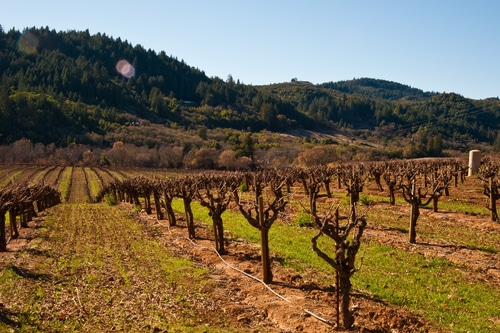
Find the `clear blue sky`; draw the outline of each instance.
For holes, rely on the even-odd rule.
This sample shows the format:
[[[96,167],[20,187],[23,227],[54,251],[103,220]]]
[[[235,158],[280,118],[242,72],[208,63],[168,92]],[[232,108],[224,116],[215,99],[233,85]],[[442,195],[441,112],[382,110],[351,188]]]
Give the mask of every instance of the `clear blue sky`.
[[[91,34],[100,32],[158,52],[162,51],[204,71],[209,76],[225,79],[230,75],[243,83],[257,85],[289,81],[293,78],[318,83],[365,77],[394,81],[427,91],[444,92],[455,92],[469,98],[480,99],[500,96],[500,0],[307,0],[300,1],[286,0],[144,0],[140,1],[90,0],[79,1],[67,0],[9,0],[2,3],[0,11],[0,24],[6,32],[12,28],[22,31],[26,27],[47,27],[60,31],[88,29]]]

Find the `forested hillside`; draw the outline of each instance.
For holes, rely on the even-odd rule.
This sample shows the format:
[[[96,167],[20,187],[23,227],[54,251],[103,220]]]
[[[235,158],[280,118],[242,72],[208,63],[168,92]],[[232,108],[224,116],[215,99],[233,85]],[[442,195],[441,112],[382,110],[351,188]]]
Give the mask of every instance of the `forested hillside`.
[[[425,100],[437,94],[438,93],[426,92],[419,89],[411,87],[410,86],[388,81],[368,78],[363,78],[346,81],[332,82],[322,84],[321,86],[342,92],[348,94],[355,94],[362,95],[366,97],[374,99],[399,100]]]
[[[399,83],[366,78],[315,85],[293,79],[287,83],[265,86],[248,85],[232,78],[207,77],[202,69],[194,68],[163,51],[159,53],[101,33],[91,36],[88,31],[57,32],[45,27],[6,31],[0,28],[0,144],[9,148],[22,139],[26,139],[46,155],[72,146],[74,151],[94,151],[91,161],[98,163],[118,164],[117,158],[101,153],[124,145],[134,152],[134,156],[156,152],[156,156],[142,157],[142,164],[180,166],[220,166],[216,160],[200,163],[201,158],[194,159],[194,154],[201,149],[208,149],[210,154],[220,156],[225,150],[237,160],[243,157],[249,158],[254,166],[276,158],[286,164],[299,162],[298,157],[312,147],[323,146],[315,152],[349,159],[436,156],[461,153],[478,146],[494,149],[500,148],[500,138],[497,134],[500,123],[500,101],[496,98],[475,101],[453,93],[426,92]],[[176,151],[176,161],[160,162],[159,150]],[[56,157],[70,163],[67,150],[64,156]],[[74,160],[83,160],[82,152]],[[74,149],[75,144],[86,148]]]

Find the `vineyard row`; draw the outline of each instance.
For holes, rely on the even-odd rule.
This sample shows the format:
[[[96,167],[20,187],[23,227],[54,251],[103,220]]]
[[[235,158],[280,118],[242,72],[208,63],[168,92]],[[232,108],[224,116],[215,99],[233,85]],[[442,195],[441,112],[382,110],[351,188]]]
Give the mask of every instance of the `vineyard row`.
[[[154,175],[150,177],[136,176],[111,170],[82,167],[34,167],[24,171],[24,176],[39,183],[10,183],[0,191],[0,226],[3,231],[0,241],[6,250],[5,214],[9,214],[11,232],[9,237],[15,237],[18,216],[22,227],[35,214],[52,205],[62,202],[73,202],[79,195],[89,201],[128,202],[141,207],[149,214],[155,214],[160,221],[166,218],[171,226],[176,225],[177,219],[172,206],[172,200],[177,197],[183,201],[189,238],[196,238],[191,203],[196,200],[208,210],[213,222],[215,249],[221,254],[226,253],[222,215],[229,207],[238,210],[249,223],[260,231],[264,280],[269,283],[273,279],[269,261],[268,233],[273,224],[289,205],[292,194],[298,193],[307,198],[308,204],[303,208],[311,216],[312,225],[319,231],[312,241],[314,252],[332,266],[338,274],[338,289],[342,294],[342,310],[344,327],[348,328],[353,320],[352,313],[349,309],[350,278],[355,271],[354,261],[367,223],[365,216],[358,213],[357,206],[366,184],[373,180],[379,190],[388,189],[391,206],[395,204],[396,195],[400,196],[411,205],[409,243],[415,242],[417,222],[420,208],[431,203],[437,212],[440,197],[448,195],[449,188],[465,181],[469,168],[464,160],[452,159],[339,164],[332,166],[320,166],[308,169],[294,168],[248,172],[204,172],[197,174],[170,176]],[[483,194],[490,198],[488,207],[493,221],[498,221],[496,210],[496,201],[499,197],[499,164],[485,158],[479,170],[478,177],[483,185]],[[348,196],[350,210],[347,219],[339,217],[339,207],[327,206],[322,198],[331,198],[333,187],[344,190]],[[317,241],[320,236],[327,236],[335,242],[336,252],[331,256],[319,248]],[[15,169],[3,172],[18,180],[23,176]],[[40,200],[53,197],[49,204]],[[51,186],[43,185],[49,181]]]

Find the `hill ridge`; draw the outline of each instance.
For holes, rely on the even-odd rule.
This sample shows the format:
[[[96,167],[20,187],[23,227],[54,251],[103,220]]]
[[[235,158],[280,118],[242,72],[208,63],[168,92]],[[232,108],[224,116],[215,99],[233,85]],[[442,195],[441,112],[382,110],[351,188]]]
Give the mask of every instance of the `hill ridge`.
[[[403,157],[442,156],[450,150],[460,154],[475,146],[490,150],[500,146],[500,139],[497,135],[500,125],[500,103],[499,99],[472,100],[456,94],[428,92],[392,81],[364,78],[319,84],[296,80],[264,86],[245,85],[229,76],[226,80],[216,77],[207,77],[203,70],[191,66],[164,52],[156,52],[101,33],[92,35],[87,31],[57,32],[46,27],[4,32],[0,28],[0,46],[3,51],[0,55],[0,145],[11,145],[24,138],[36,143],[66,147],[74,143],[108,150],[117,142],[143,147],[182,146],[184,153],[196,147],[212,146],[218,150],[230,147],[239,156],[254,157],[250,151],[241,152],[241,139],[231,142],[233,135],[216,134],[224,129],[241,138],[245,132],[254,134],[255,141],[258,133],[285,133],[295,131],[331,133],[340,130],[351,136],[386,146],[377,155]],[[280,144],[256,142],[266,149]],[[304,141],[315,144],[314,138],[307,135]],[[296,145],[298,154],[305,147]],[[117,67],[118,61],[126,61],[123,66]]]

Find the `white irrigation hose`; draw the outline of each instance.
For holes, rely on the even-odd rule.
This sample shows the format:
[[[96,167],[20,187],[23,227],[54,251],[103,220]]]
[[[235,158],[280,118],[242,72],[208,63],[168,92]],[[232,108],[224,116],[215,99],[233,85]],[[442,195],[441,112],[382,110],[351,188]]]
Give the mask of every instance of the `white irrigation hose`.
[[[214,251],[222,262],[227,266],[232,269],[248,277],[257,281],[263,285],[271,292],[276,296],[286,302],[292,304],[292,302],[272,289],[269,285],[262,280],[254,276],[243,271],[227,262],[219,253],[216,249],[212,247],[208,247],[197,244],[192,240],[188,238],[184,237],[180,237],[178,238],[187,240],[197,247],[211,251]],[[331,326],[335,326],[335,323],[316,314],[306,309],[302,310],[307,313],[313,317]],[[161,224],[159,220],[157,218],[157,223]],[[168,228],[169,232],[172,234],[169,226]]]
[[[188,240],[194,245],[200,248],[215,252],[221,261],[230,268],[241,273],[246,276],[259,282],[263,285],[270,291],[279,298],[291,304],[291,301],[279,294],[275,291],[266,283],[262,280],[243,271],[225,261],[215,248],[212,248],[196,244],[190,238],[181,237]],[[302,309],[307,313],[325,323],[334,327],[335,323],[319,316],[306,309]]]
[[[262,280],[243,271],[225,261],[215,248],[212,248],[204,246],[197,244],[192,240],[188,238],[184,237],[180,237],[189,241],[194,245],[202,249],[205,249],[210,251],[214,251],[222,262],[226,265],[232,269],[241,273],[248,277],[257,281],[261,283],[262,284],[274,294],[278,297],[285,301],[291,304],[290,300],[287,299],[283,296],[279,294],[272,289]]]
[[[215,248],[206,247],[201,245],[197,244],[190,239],[185,237],[179,237],[189,241],[195,246],[215,252],[221,261],[230,268],[244,275],[261,283],[270,291],[275,295],[286,302],[291,304],[291,301],[279,294],[275,291],[267,284],[262,280],[243,271],[225,261]],[[491,268],[497,269],[497,267],[488,265],[484,263],[478,261],[472,260],[451,254],[450,256],[456,258],[460,260],[467,261],[471,263],[475,263],[488,269]],[[392,237],[380,235],[373,233],[369,231],[365,230],[364,234],[379,238],[383,238],[396,241],[396,242],[405,243],[404,241]],[[319,316],[306,309],[302,310],[317,319],[331,326],[335,326],[335,323]],[[440,254],[441,252],[432,249],[428,249],[429,251]],[[172,233],[169,225],[168,230],[171,235]],[[158,224],[161,224],[159,220],[156,219]]]

